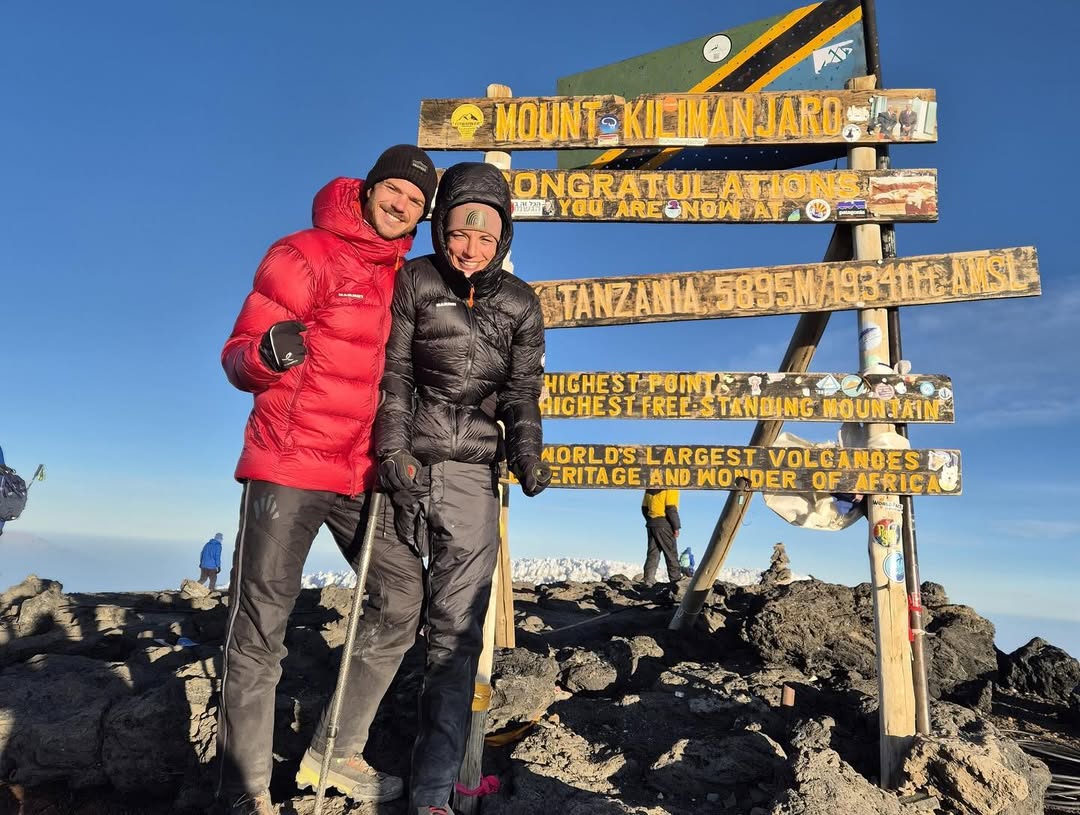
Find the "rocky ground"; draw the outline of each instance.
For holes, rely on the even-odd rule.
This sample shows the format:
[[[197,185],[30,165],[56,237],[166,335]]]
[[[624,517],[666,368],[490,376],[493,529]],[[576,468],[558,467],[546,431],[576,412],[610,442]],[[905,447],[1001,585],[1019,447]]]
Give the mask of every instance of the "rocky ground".
[[[917,737],[905,766],[905,782],[896,794],[875,787],[878,749],[872,610],[869,586],[845,587],[811,580],[789,583],[777,567],[757,586],[718,584],[694,631],[679,634],[666,629],[676,603],[669,588],[646,589],[619,575],[598,583],[514,584],[518,648],[497,653],[488,733],[506,736],[485,751],[485,772],[499,776],[503,789],[482,799],[483,815],[559,812],[563,815],[738,813],[786,815],[937,813],[1012,815],[1042,813],[1051,771],[1017,746],[1024,737],[1080,749],[1080,662],[1039,639],[1007,655],[994,650],[992,625],[968,607],[950,604],[942,586],[925,583],[933,736]],[[108,815],[207,812],[212,788],[217,677],[227,609],[222,597],[190,584],[180,593],[65,594],[58,583],[31,577],[0,595],[0,813]],[[300,795],[291,779],[336,675],[350,591],[334,587],[304,590],[292,617],[277,704],[273,792],[284,813],[309,814],[314,797]],[[376,720],[366,757],[383,769],[407,775],[422,652],[411,651]],[[400,815],[403,802],[364,807],[334,796],[324,811]],[[794,690],[794,706],[781,706],[784,685]],[[1080,773],[1076,764],[1054,772]]]

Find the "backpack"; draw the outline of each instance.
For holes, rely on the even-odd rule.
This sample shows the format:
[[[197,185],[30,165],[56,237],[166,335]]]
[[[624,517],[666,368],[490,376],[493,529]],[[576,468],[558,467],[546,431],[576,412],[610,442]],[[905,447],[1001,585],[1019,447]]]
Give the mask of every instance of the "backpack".
[[[26,507],[28,488],[26,482],[12,469],[4,465],[0,465],[0,521],[11,521],[17,519]]]

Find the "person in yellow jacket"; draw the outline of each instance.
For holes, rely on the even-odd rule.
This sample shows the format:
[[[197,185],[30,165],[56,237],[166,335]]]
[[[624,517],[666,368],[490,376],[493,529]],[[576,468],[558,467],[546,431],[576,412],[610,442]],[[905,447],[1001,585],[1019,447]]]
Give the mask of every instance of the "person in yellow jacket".
[[[643,572],[643,581],[646,586],[651,586],[655,583],[660,554],[664,555],[669,581],[674,584],[681,578],[681,572],[676,544],[681,525],[678,509],[679,491],[674,489],[647,489],[642,500],[641,510],[646,522],[648,546]]]

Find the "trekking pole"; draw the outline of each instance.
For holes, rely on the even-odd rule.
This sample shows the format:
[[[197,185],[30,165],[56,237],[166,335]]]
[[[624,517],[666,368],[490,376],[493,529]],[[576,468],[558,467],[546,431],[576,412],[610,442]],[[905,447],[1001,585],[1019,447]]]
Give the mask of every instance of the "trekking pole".
[[[384,497],[383,493],[374,488],[371,494],[368,517],[361,549],[353,598],[348,620],[343,653],[331,706],[313,815],[321,815],[326,791],[326,784],[337,733],[337,725],[343,701],[355,638],[362,613],[362,604],[367,576],[371,560],[375,535]]]

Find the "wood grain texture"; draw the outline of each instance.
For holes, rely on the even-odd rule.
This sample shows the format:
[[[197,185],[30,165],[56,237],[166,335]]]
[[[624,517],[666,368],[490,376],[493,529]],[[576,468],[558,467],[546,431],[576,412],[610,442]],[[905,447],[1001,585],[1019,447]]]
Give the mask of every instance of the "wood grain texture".
[[[1037,254],[1034,246],[867,261],[857,261],[634,276],[623,276],[531,282],[541,302],[546,328],[556,328],[758,316],[967,301],[1031,296],[1041,294]]]
[[[781,493],[826,492],[873,494],[956,495],[961,494],[960,455],[958,450],[810,449],[792,447],[684,446],[585,444],[545,445],[541,458],[552,468],[552,488],[644,489],[651,487],[689,489],[743,489]]]
[[[942,375],[821,373],[799,374],[671,371],[595,372],[545,372],[540,404],[543,418],[729,419],[836,422],[857,421],[920,423],[948,423],[954,421],[952,381]]]
[[[935,90],[927,89],[877,91],[812,90],[747,93],[730,92],[650,94],[628,99],[616,95],[488,98],[424,99],[420,105],[418,145],[427,149],[464,150],[533,150],[646,147],[756,146],[845,143],[933,142],[937,140],[937,106]]]

